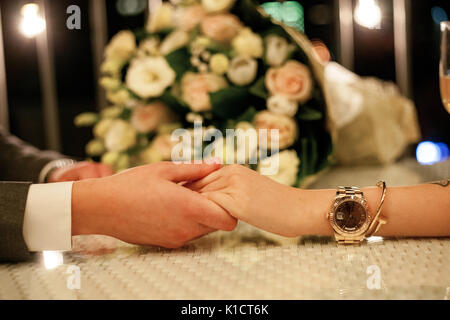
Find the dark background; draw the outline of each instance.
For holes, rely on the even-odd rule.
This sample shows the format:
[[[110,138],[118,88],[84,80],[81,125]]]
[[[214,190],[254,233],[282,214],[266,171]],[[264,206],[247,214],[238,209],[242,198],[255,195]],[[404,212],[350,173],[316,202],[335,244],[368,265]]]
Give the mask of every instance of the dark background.
[[[90,129],[75,128],[73,124],[74,115],[84,111],[95,111],[95,84],[91,46],[91,32],[89,22],[89,0],[46,0],[47,20],[47,27],[51,32],[51,40],[53,44],[63,152],[73,156],[84,156],[84,146],[91,137]],[[0,0],[0,7],[2,12],[11,133],[41,148],[45,148],[45,141],[35,39],[27,39],[19,33],[20,8],[30,1],[15,0]],[[412,0],[412,22],[411,26],[412,50],[413,97],[417,107],[424,140],[442,141],[450,145],[450,117],[443,107],[440,99],[438,74],[440,33],[439,25],[432,19],[431,8],[439,6],[450,15],[450,0]],[[395,81],[395,62],[394,49],[392,0],[379,0],[383,15],[382,25],[380,30],[369,30],[354,24],[355,48],[355,72],[364,76],[375,76],[385,80]],[[305,24],[306,34],[312,39],[321,39],[329,48],[334,59],[338,59],[338,24],[334,0],[304,0],[300,1],[305,9]],[[146,18],[144,12],[135,16],[122,16],[116,9],[116,0],[107,0],[108,37],[122,29],[143,27]],[[67,30],[66,25],[66,8],[73,4],[79,5],[82,15],[82,30]]]

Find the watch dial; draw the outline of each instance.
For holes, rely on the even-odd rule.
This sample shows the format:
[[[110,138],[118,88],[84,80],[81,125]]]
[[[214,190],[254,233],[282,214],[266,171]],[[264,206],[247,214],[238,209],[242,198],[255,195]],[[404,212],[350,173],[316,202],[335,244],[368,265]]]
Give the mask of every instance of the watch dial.
[[[364,224],[366,220],[366,211],[364,207],[360,203],[353,201],[346,201],[339,205],[335,211],[335,221],[338,226],[342,229],[346,231],[355,231],[361,228]]]

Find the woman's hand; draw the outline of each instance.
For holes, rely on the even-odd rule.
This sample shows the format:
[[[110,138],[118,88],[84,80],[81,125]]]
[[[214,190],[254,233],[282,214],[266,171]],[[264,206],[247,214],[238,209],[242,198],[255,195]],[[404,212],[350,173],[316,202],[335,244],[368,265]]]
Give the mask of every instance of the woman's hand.
[[[280,184],[254,171],[239,165],[231,165],[223,168],[198,181],[185,186],[200,193],[226,210],[234,217],[267,231],[288,237],[294,237],[307,232],[307,228],[314,222],[300,208],[304,201],[309,201],[305,196],[305,191]]]

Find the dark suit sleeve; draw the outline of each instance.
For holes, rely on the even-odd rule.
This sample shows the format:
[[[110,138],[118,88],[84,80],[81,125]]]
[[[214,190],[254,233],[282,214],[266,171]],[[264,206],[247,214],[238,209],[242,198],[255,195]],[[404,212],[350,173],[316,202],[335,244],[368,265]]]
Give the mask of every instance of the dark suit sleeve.
[[[31,257],[23,237],[23,224],[26,202],[29,188],[31,183],[21,182],[0,182],[0,261],[7,261],[14,262],[25,261]]]
[[[41,151],[29,145],[17,138],[7,133],[4,129],[0,127],[0,181],[30,181],[37,182],[41,170],[47,163],[53,160],[63,158],[63,156],[56,152],[50,151]]]

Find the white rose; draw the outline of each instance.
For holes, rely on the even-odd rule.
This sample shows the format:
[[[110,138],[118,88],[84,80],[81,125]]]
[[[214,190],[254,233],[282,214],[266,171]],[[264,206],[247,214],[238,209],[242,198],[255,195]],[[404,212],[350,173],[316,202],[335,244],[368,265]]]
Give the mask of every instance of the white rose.
[[[231,9],[235,2],[235,0],[202,0],[202,4],[206,11],[211,12],[220,12],[225,11]]]
[[[160,55],[159,46],[159,39],[155,37],[151,37],[142,41],[139,46],[139,54],[142,56],[148,56],[148,55],[152,56],[156,56]]]
[[[270,97],[267,101],[267,106],[268,110],[274,113],[284,115],[290,117],[294,117],[298,110],[298,103],[295,101],[291,100],[285,96],[281,95],[275,95]]]
[[[209,64],[211,71],[215,73],[215,74],[222,75],[227,72],[230,62],[228,58],[225,54],[218,53],[213,55],[212,56],[209,63]]]
[[[253,122],[257,130],[261,129],[265,129],[269,130],[267,133],[267,147],[270,148],[271,144],[271,135],[270,130],[274,129],[279,131],[279,149],[284,149],[292,145],[296,141],[298,131],[297,127],[297,123],[291,118],[283,115],[273,113],[269,111],[261,111],[255,115]]]
[[[91,112],[84,112],[86,113],[79,114],[79,115],[75,117],[74,122],[75,126],[80,127],[84,127],[91,126],[98,122],[99,121],[99,117],[98,114]]]
[[[176,141],[172,141],[171,138],[171,134],[162,134],[164,135],[160,135],[156,136],[151,145],[155,152],[159,153],[160,156],[163,161],[166,161],[171,160],[172,153],[172,149],[179,143]]]
[[[266,49],[265,58],[267,63],[271,66],[279,66],[283,64],[287,58],[289,53],[290,47],[288,41],[284,38],[279,36],[273,35],[269,35],[266,39]]]
[[[99,84],[106,90],[115,90],[119,89],[122,83],[121,80],[115,77],[103,77],[99,80]]]
[[[154,148],[151,145],[140,152],[139,156],[139,160],[142,165],[160,162],[163,161],[162,155]]]
[[[119,172],[127,169],[130,168],[130,164],[131,160],[129,155],[127,154],[122,154],[124,153],[120,154],[116,162],[114,167],[115,171]]]
[[[108,151],[110,152],[106,152],[101,158],[101,162],[108,165],[112,167],[114,167],[120,155],[120,153],[115,151]]]
[[[177,30],[171,33],[165,38],[160,47],[160,51],[162,55],[166,55],[180,48],[181,48],[187,44],[189,40],[189,34],[186,32],[181,30]]]
[[[107,100],[115,104],[117,104],[119,105],[127,103],[131,97],[130,98],[130,93],[125,89],[120,89],[116,91],[108,91],[106,92],[106,96]]]
[[[136,50],[136,42],[134,34],[130,30],[121,31],[113,37],[105,49],[105,55],[107,60],[112,59],[120,61],[125,61],[129,59]]]
[[[247,55],[256,58],[261,58],[263,55],[263,42],[261,37],[257,34],[252,32],[251,28],[243,28],[240,32],[232,41],[232,45],[235,51],[240,55]]]
[[[174,116],[170,109],[164,104],[158,101],[150,104],[136,107],[133,111],[131,118],[131,123],[136,130],[141,133],[146,133],[157,130],[157,129],[161,124],[168,123],[174,120]]]
[[[106,150],[103,141],[100,139],[93,139],[95,140],[91,140],[86,146],[85,150],[88,155],[93,156],[99,156],[103,154]]]
[[[257,75],[258,64],[256,60],[250,57],[246,56],[238,56],[233,59],[228,70],[227,75],[231,82],[235,84],[240,86],[244,86],[249,84],[254,81]]]
[[[279,160],[278,173],[271,175],[266,176],[270,178],[279,183],[291,186],[295,185],[297,179],[300,161],[295,150],[286,150],[277,154],[262,160],[258,166],[258,172],[262,173],[264,168],[270,167],[272,161],[277,161],[273,158],[279,156]]]
[[[172,4],[164,3],[156,10],[150,15],[149,20],[147,26],[147,30],[152,33],[154,33],[164,29],[170,28],[174,26],[174,10]]]
[[[101,112],[101,117],[104,118],[115,118],[119,117],[122,113],[123,112],[123,108],[118,106],[112,106],[110,107],[104,108]]]
[[[135,129],[127,122],[123,120],[114,120],[114,121],[105,136],[105,144],[106,148],[110,151],[124,151],[136,144],[136,137],[137,133]]]
[[[124,65],[124,61],[121,60],[116,58],[107,58],[102,64],[100,67],[102,73],[111,74],[109,75],[117,76],[119,75],[121,70]]]
[[[96,124],[93,129],[94,136],[98,138],[104,138],[114,121],[115,120],[111,119],[107,118],[108,119],[103,119]]]
[[[164,57],[146,57],[133,60],[127,73],[126,78],[126,84],[130,89],[142,98],[158,97],[163,94],[167,87],[168,87],[174,83],[176,75],[167,62]]]

